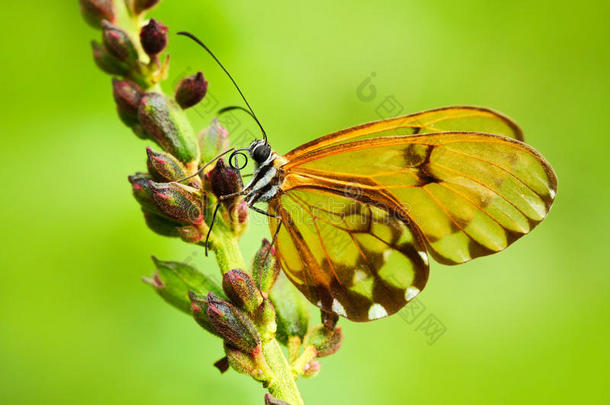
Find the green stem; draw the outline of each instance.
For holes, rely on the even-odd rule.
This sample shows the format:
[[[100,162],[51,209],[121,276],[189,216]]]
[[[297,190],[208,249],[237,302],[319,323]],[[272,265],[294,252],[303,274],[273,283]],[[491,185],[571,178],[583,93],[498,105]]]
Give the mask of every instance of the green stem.
[[[233,269],[241,269],[245,271],[247,270],[245,263],[237,242],[237,239],[233,237],[223,235],[223,232],[219,232],[214,236],[213,250],[216,256],[217,262],[221,271],[223,274]]]
[[[296,384],[296,379],[290,368],[288,363],[282,352],[277,340],[273,339],[262,344],[263,354],[267,363],[272,371],[272,377],[267,390],[277,399],[288,402],[292,405],[303,405],[304,403]]]

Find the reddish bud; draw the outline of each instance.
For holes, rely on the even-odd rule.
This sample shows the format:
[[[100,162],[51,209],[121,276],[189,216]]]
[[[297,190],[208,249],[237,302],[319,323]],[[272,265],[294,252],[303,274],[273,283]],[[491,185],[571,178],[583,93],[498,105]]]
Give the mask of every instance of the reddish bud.
[[[179,82],[175,95],[175,99],[180,106],[184,109],[187,109],[196,105],[205,97],[208,87],[208,83],[204,78],[203,74],[201,72],[183,79]]]
[[[144,11],[150,10],[152,8],[159,3],[159,0],[133,0],[133,9],[136,14],[140,14]]]
[[[140,32],[140,40],[143,50],[150,56],[154,56],[162,52],[167,45],[168,39],[168,28],[154,19],[151,19],[148,24],[143,27]]]
[[[96,42],[92,41],[91,45],[95,64],[103,71],[107,73],[117,75],[124,76],[128,74],[130,69],[126,64],[120,61],[109,53],[103,45]]]
[[[157,206],[153,200],[152,195],[153,193],[149,185],[150,180],[152,179],[150,175],[146,173],[137,173],[134,175],[128,176],[128,180],[132,186],[132,191],[135,198],[140,204],[144,208],[149,212],[161,214],[160,213],[157,208]]]
[[[248,219],[249,213],[249,207],[243,198],[237,207],[237,215],[238,223],[242,225],[246,223]]]
[[[185,114],[175,103],[169,102],[162,94],[156,93],[146,93],[142,99],[138,113],[138,118],[144,130],[148,136],[156,142],[166,151],[170,153],[180,161],[186,164],[200,161],[199,147],[194,136],[192,127]]]
[[[263,239],[261,248],[256,253],[253,260],[252,271],[253,277],[256,284],[265,295],[270,292],[280,272],[280,266],[275,257],[275,252],[269,241],[267,239]]]
[[[214,294],[209,292],[207,301],[208,305],[207,312],[207,316],[216,333],[222,337],[226,343],[246,353],[253,353],[261,343],[261,338],[255,326],[247,316],[228,302],[221,299]]]
[[[153,213],[148,212],[143,209],[144,218],[148,227],[154,232],[162,236],[171,237],[176,237],[180,236],[179,229],[180,225],[161,216]]]
[[[157,183],[149,180],[149,187],[152,191],[152,198],[157,207],[163,214],[179,223],[184,224],[201,225],[204,220],[203,214],[204,196],[199,190],[191,187],[176,183]]]
[[[232,303],[249,313],[253,313],[263,302],[263,297],[262,297],[250,275],[239,269],[235,269],[224,274],[223,279],[223,289]]]
[[[204,237],[204,236],[196,227],[192,226],[184,226],[177,229],[178,233],[182,240],[188,243],[197,243],[201,241]]]
[[[211,184],[211,188],[213,192],[217,197],[221,197],[240,192],[243,187],[241,176],[239,171],[225,164],[223,158],[217,160],[217,162],[214,168],[206,175]],[[225,200],[225,205],[230,206],[235,202],[238,197],[236,197]]]
[[[112,82],[113,86],[113,95],[117,106],[117,110],[121,119],[126,125],[131,126],[138,124],[138,110],[143,94],[141,88],[136,84],[128,80],[118,80],[113,78]]]
[[[111,0],[80,0],[81,12],[84,18],[89,24],[95,28],[101,28],[103,19],[111,22],[115,22],[115,11],[114,2]]]
[[[217,155],[225,151],[229,148],[228,136],[228,132],[219,122],[217,118],[214,118],[208,127],[201,131],[197,136],[199,145],[202,153],[202,161],[207,162],[211,161]]]
[[[133,63],[138,60],[138,51],[127,33],[117,26],[105,20],[102,21],[103,33],[103,40],[105,48],[107,49],[109,53],[119,60],[128,63]]]
[[[307,378],[311,378],[317,376],[319,373],[321,368],[321,364],[320,362],[316,360],[312,360],[312,361],[306,364],[303,370],[303,377]]]
[[[170,154],[166,152],[157,152],[148,147],[147,150],[147,164],[149,172],[156,181],[165,181],[169,182],[181,179],[187,176],[186,167]]]

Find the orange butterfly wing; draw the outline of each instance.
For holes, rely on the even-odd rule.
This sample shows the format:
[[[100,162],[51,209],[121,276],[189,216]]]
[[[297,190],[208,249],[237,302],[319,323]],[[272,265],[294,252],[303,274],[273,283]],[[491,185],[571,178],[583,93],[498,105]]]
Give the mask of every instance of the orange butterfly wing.
[[[298,187],[284,192],[269,204],[270,212],[281,218],[283,224],[277,236],[276,247],[281,265],[291,281],[310,301],[322,309],[341,315],[355,321],[367,321],[387,316],[396,312],[417,295],[425,286],[428,276],[428,261],[425,244],[418,230],[385,210],[338,193],[314,187]],[[271,230],[277,229],[279,220],[271,217]]]
[[[556,177],[549,163],[532,148],[522,142],[522,133],[511,120],[490,110],[473,107],[449,107],[363,125],[325,136],[291,151],[280,169],[284,180],[280,194],[269,204],[270,211],[282,219],[283,226],[278,233],[277,250],[284,270],[293,283],[318,307],[358,321],[376,319],[396,312],[423,288],[428,276],[427,250],[441,263],[457,264],[502,250],[535,227],[548,213],[556,193]],[[275,234],[279,221],[273,218],[270,224],[271,232]]]

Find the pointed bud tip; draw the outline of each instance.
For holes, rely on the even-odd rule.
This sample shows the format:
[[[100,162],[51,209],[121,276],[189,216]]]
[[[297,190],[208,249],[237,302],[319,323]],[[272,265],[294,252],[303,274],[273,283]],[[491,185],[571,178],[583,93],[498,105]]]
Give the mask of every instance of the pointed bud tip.
[[[153,18],[149,22],[149,23],[142,28],[140,32],[140,40],[143,50],[150,56],[154,56],[162,52],[166,48],[168,40],[168,28]]]

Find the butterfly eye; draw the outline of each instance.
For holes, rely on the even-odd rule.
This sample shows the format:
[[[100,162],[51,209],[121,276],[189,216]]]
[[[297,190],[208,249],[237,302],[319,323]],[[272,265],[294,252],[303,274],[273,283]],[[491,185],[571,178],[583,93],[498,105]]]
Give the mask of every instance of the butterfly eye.
[[[259,141],[251,147],[250,151],[253,158],[259,165],[267,160],[271,153],[271,149],[269,145],[265,143]]]

